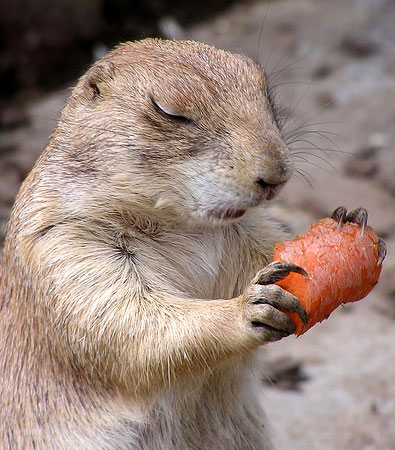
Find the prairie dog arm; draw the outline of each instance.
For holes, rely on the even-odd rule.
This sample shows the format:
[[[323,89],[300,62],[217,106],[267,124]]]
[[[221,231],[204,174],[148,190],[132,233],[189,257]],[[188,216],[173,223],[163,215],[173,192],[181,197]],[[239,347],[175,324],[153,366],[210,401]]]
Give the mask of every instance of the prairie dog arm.
[[[279,288],[267,292],[268,287],[257,284],[258,278],[250,284],[241,296],[228,300],[183,299],[168,293],[154,291],[146,280],[142,279],[138,266],[132,255],[123,253],[105,243],[84,240],[75,236],[71,239],[58,238],[47,236],[36,242],[35,259],[29,262],[37,267],[30,273],[38,273],[38,279],[46,281],[37,287],[36,302],[41,298],[51,298],[55,304],[45,304],[49,325],[56,331],[48,334],[57,337],[50,344],[56,353],[72,360],[74,366],[85,376],[96,378],[107,385],[121,386],[129,391],[144,395],[171,384],[176,380],[192,373],[196,376],[219,365],[226,358],[244,354],[267,341],[279,339],[292,332],[292,323],[286,315],[276,309],[279,305],[263,301],[268,295],[279,299]],[[45,295],[48,290],[53,292],[52,296]]]

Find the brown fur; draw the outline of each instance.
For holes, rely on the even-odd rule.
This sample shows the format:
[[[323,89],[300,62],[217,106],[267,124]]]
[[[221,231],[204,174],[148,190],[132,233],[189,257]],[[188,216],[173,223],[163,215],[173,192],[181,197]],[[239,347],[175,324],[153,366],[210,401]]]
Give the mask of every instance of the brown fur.
[[[96,64],[80,79],[46,148],[20,190],[10,221],[0,268],[0,445],[2,449],[260,449],[271,448],[259,400],[259,377],[255,373],[258,346],[281,336],[263,327],[253,327],[252,322],[275,322],[272,307],[253,303],[262,296],[259,285],[249,283],[256,273],[271,260],[274,242],[281,238],[280,228],[270,217],[266,200],[272,198],[293,170],[269,103],[264,71],[247,58],[223,52],[199,43],[149,40],[122,44]]]

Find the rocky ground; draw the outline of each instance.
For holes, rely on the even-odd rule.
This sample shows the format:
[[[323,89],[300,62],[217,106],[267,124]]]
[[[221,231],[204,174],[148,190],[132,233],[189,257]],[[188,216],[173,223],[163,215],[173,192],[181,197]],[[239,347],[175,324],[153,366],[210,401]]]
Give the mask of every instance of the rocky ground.
[[[288,225],[293,233],[304,232],[312,222],[342,204],[350,209],[363,205],[369,210],[369,222],[386,241],[389,249],[379,286],[364,301],[339,309],[326,321],[299,338],[290,337],[265,349],[271,383],[266,383],[263,395],[279,449],[354,450],[395,450],[395,154],[395,50],[394,45],[395,3],[390,0],[279,0],[268,4],[263,2],[241,4],[210,22],[185,30],[167,18],[165,29],[181,37],[201,40],[223,48],[249,55],[263,64],[279,96],[279,101],[287,109],[285,129],[300,173],[285,188],[275,208],[276,215]],[[20,116],[19,127],[0,133],[0,224],[3,229],[19,184],[45,145],[70,90],[66,89],[51,94],[27,106]]]

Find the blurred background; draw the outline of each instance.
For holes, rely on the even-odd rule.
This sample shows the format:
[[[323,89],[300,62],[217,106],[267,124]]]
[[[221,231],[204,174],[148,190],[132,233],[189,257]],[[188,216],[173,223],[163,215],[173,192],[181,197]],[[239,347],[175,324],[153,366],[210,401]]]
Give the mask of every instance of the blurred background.
[[[395,450],[395,126],[395,0],[287,0],[259,1],[215,0],[195,2],[176,0],[0,0],[0,249],[10,209],[20,184],[45,146],[73,85],[89,65],[121,41],[152,37],[200,40],[224,49],[248,55],[264,66],[279,102],[285,109],[286,123],[284,128],[298,171],[273,206],[274,213],[294,233],[306,232],[310,224],[342,204],[350,210],[364,205],[369,211],[369,222],[387,243],[389,251],[378,286],[364,301],[339,309],[326,321],[299,338],[290,337],[265,349],[267,363],[262,372],[263,396],[279,449]]]

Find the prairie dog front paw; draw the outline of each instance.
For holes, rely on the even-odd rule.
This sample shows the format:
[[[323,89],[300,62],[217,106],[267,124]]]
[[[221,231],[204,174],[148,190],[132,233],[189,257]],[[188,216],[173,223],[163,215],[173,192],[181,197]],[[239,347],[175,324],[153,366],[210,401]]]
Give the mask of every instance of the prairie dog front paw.
[[[285,290],[273,283],[282,279],[288,275],[291,271],[301,273],[306,275],[304,271],[296,265],[278,262],[274,262],[259,271],[241,297],[243,304],[245,316],[252,335],[254,338],[258,339],[260,344],[271,341],[275,341],[294,333],[296,328],[293,322],[284,311],[297,313],[303,322],[307,324],[307,314],[297,298]]]

